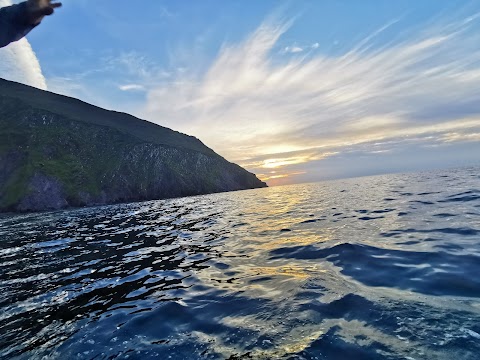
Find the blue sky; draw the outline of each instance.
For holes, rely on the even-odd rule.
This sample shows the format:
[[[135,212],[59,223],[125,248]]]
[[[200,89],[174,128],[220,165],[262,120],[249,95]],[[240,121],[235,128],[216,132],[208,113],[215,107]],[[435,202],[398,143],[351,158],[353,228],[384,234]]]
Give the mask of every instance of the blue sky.
[[[480,23],[478,2],[441,0],[412,1],[365,0],[243,1],[177,1],[143,0],[135,3],[118,0],[64,0],[64,7],[31,33],[26,40],[0,51],[0,76],[75,97],[106,108],[128,112],[148,120],[198,137],[220,154],[258,174],[272,185],[390,172],[417,170],[479,163],[480,159]]]

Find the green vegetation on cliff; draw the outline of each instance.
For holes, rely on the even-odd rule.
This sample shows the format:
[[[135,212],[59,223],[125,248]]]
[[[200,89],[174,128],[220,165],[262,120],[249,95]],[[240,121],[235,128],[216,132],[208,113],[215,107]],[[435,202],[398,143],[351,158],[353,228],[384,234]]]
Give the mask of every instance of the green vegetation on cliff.
[[[74,99],[54,94],[0,79],[0,211],[32,211],[64,208],[70,206],[81,206],[165,198],[262,187],[266,185],[244,169],[225,160],[197,139],[125,114],[107,111]]]

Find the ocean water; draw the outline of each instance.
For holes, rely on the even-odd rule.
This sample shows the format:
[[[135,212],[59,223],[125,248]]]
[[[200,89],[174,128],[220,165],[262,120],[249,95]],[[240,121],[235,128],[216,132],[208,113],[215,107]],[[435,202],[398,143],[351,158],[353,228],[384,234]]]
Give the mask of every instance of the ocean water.
[[[0,359],[272,359],[480,359],[480,168],[464,168],[415,174],[389,175],[150,202],[30,215],[0,217]]]

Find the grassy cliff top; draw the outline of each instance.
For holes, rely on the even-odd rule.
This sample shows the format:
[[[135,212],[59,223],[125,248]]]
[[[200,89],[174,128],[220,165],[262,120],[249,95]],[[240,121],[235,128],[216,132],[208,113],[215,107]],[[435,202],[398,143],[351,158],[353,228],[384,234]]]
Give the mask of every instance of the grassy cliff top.
[[[18,83],[0,79],[0,97],[5,97],[22,100],[33,108],[44,110],[73,120],[112,128],[124,133],[135,137],[142,141],[150,143],[178,147],[196,151],[211,156],[220,156],[203,144],[199,139],[144,120],[140,119],[128,114],[106,110],[73,98],[45,91]]]

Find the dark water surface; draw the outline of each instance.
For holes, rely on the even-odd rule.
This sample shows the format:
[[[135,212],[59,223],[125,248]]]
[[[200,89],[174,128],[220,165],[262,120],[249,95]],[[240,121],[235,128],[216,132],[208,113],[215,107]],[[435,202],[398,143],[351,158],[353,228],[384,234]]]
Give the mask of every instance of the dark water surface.
[[[470,168],[418,174],[391,175],[188,198],[51,213],[0,218],[0,358],[37,359],[314,359],[480,359],[480,168]]]

